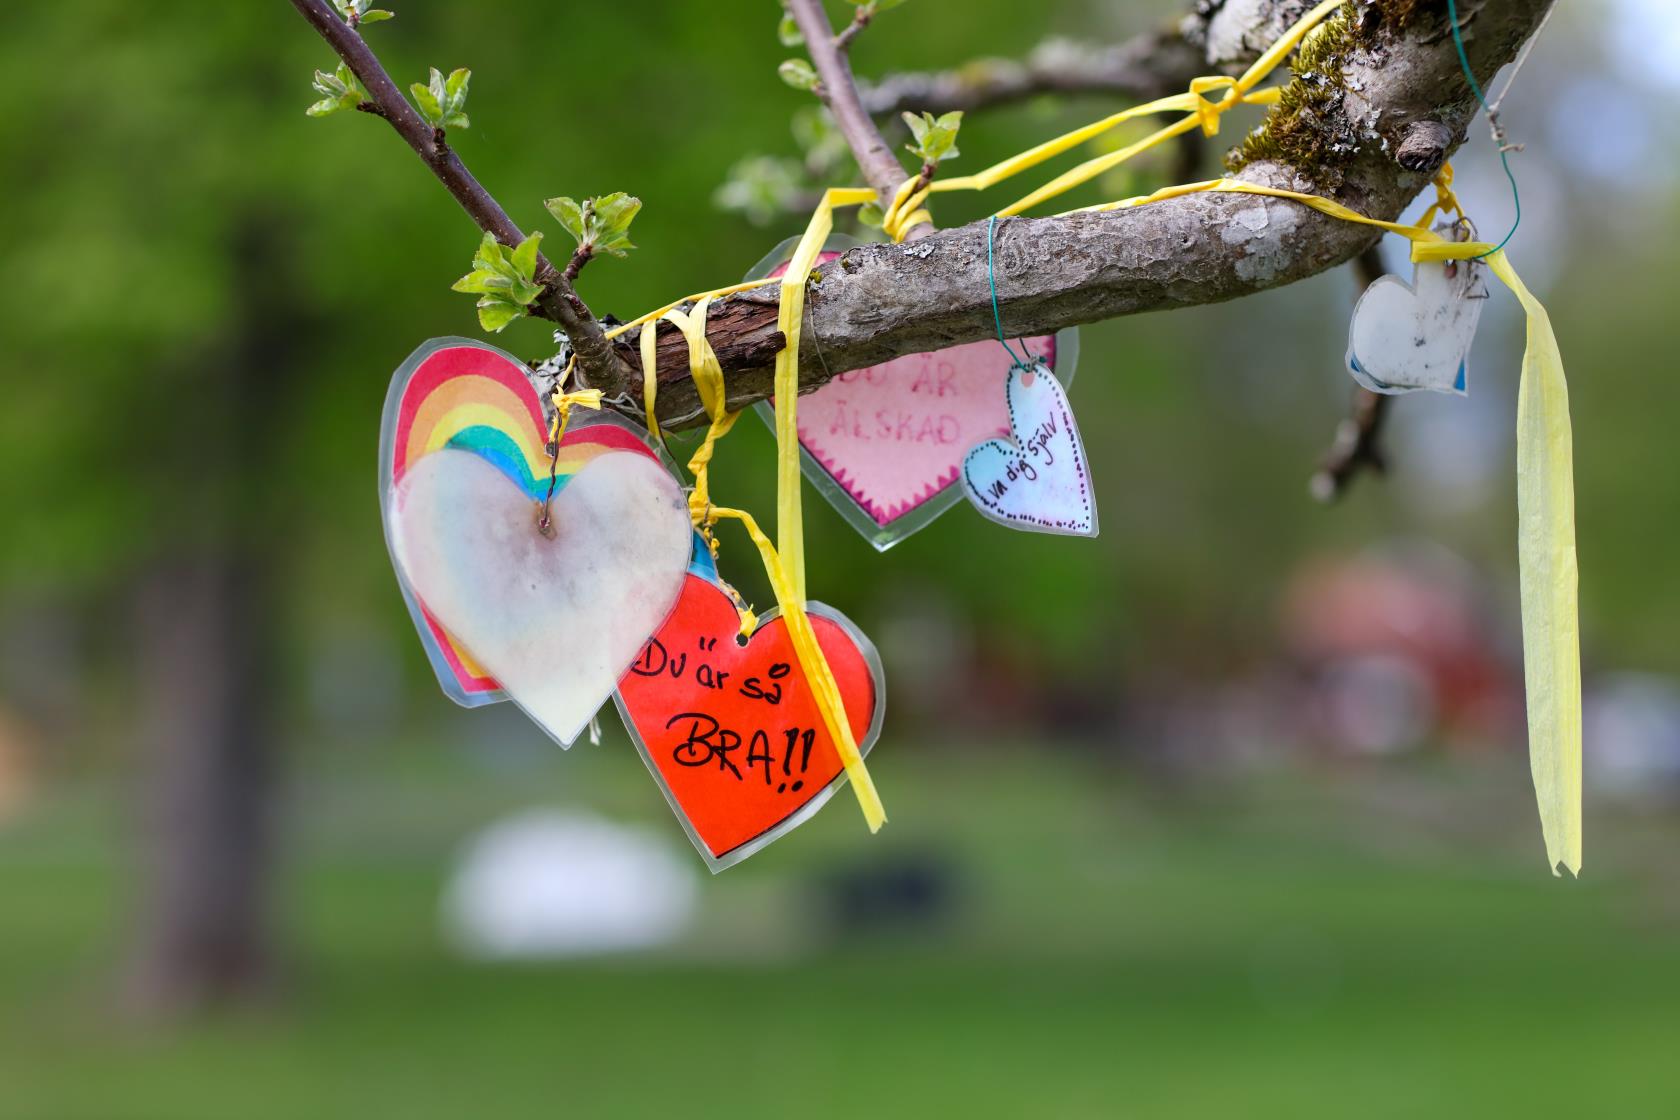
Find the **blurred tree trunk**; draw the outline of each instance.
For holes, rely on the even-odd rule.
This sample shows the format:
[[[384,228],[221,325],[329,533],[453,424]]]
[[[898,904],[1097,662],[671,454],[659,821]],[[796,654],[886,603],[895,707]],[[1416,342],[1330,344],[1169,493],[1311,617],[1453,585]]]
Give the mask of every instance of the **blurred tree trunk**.
[[[165,543],[138,593],[136,651],[139,659],[141,803],[138,854],[143,863],[136,933],[126,987],[131,1007],[143,1015],[167,1015],[266,997],[274,991],[275,961],[272,896],[277,773],[275,710],[270,662],[275,649],[276,549],[283,549],[265,515],[271,492],[266,480],[279,431],[275,399],[287,383],[294,339],[301,330],[277,222],[251,216],[236,227],[233,301],[219,337],[194,361],[176,406],[186,411],[183,457],[161,468],[176,501],[164,521]]]
[[[272,728],[262,693],[263,634],[256,613],[261,580],[238,563],[232,552],[207,551],[160,564],[141,593],[138,642],[143,694],[142,856],[145,860],[138,943],[128,990],[138,1011],[164,1014],[256,996],[271,989],[273,948],[268,929],[273,766]]]

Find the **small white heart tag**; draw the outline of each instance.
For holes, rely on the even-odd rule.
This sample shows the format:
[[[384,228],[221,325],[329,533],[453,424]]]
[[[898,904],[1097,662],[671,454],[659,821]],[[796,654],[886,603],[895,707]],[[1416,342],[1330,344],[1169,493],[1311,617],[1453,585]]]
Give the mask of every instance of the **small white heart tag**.
[[[1414,266],[1414,282],[1410,286],[1394,275],[1381,276],[1364,292],[1355,309],[1350,328],[1346,363],[1348,371],[1363,388],[1391,395],[1420,389],[1464,395],[1467,391],[1467,358],[1487,292],[1482,264],[1467,260],[1450,262],[1423,262]]]
[[[1063,388],[1047,367],[1038,361],[1010,368],[1005,387],[1012,439],[992,439],[977,444],[964,456],[962,477],[966,496],[984,516],[1010,527],[1033,531],[1094,537],[1098,534],[1097,512],[1083,445]]]
[[[393,554],[405,580],[430,613],[532,719],[564,746],[583,731],[647,640],[669,615],[683,586],[691,550],[690,522],[679,486],[659,462],[646,455],[617,450],[600,454],[563,483],[551,502],[552,538],[537,530],[537,504],[490,461],[470,451],[446,447],[417,460],[396,486],[388,513]]]

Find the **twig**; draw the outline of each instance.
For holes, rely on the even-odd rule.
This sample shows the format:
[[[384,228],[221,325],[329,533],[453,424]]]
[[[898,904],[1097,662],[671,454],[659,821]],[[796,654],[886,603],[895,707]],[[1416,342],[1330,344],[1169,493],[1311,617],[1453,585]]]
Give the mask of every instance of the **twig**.
[[[1378,473],[1386,472],[1386,461],[1379,444],[1383,425],[1393,397],[1360,387],[1355,392],[1349,416],[1338,425],[1332,444],[1309,482],[1309,491],[1316,500],[1328,504],[1340,498],[1354,479],[1366,467]],[[1352,261],[1352,270],[1361,293],[1385,272],[1379,248],[1374,244]]]
[[[581,270],[593,257],[593,246],[586,242],[578,244],[561,276],[567,284],[574,284]]]
[[[906,176],[902,165],[893,154],[870,115],[863,107],[847,56],[834,32],[820,0],[786,0],[787,8],[797,23],[820,81],[818,92],[828,107],[859,165],[866,182],[875,190],[883,208],[891,202]],[[931,233],[931,226],[921,223],[909,230],[906,241]]]
[[[855,9],[853,21],[835,37],[835,48],[843,53],[847,53],[852,42],[869,24],[873,16],[873,10],[867,5],[858,5]]]
[[[894,117],[902,111],[927,111],[937,115],[954,110],[974,111],[1019,102],[1042,94],[1106,94],[1146,100],[1185,89],[1189,82],[1207,69],[1202,53],[1175,27],[1149,32],[1120,44],[1097,48],[1067,40],[1047,40],[1021,61],[997,58],[976,59],[953,70],[894,74],[860,87],[860,101],[875,117]]]
[[[408,102],[360,34],[340,18],[325,0],[290,0],[295,7],[349,67],[368,92],[372,107],[365,110],[386,120],[438,178],[478,226],[512,248],[525,236],[497,201],[482,186],[443,139],[443,133],[427,124]],[[541,313],[559,324],[573,342],[584,377],[578,383],[618,387],[628,384],[628,371],[568,278],[539,253],[536,278],[544,287],[537,301]]]

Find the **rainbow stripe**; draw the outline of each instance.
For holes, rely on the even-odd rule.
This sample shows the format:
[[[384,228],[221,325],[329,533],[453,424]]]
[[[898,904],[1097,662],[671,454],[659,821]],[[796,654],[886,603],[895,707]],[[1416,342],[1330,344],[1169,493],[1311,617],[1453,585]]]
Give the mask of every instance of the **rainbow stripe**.
[[[394,379],[387,402],[384,451],[387,502],[410,467],[427,455],[445,448],[470,451],[491,463],[535,502],[547,496],[551,468],[541,402],[521,363],[495,348],[463,340],[434,340],[415,352]],[[597,456],[626,450],[660,460],[641,432],[614,415],[574,412],[553,467],[556,493]],[[422,639],[447,694],[469,706],[503,699],[499,683],[474,662],[421,603],[405,587]]]

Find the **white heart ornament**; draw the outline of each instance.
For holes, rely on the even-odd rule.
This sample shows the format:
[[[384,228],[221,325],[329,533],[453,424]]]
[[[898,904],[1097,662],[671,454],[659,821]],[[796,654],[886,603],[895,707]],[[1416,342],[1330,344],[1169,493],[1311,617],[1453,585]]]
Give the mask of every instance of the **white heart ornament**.
[[[1007,376],[1006,391],[1012,439],[992,439],[977,444],[964,456],[962,478],[966,496],[984,516],[1010,527],[1032,531],[1094,537],[1098,534],[1097,511],[1084,448],[1063,387],[1042,362],[1013,366]]]
[[[645,643],[671,612],[683,587],[691,549],[690,520],[678,485],[656,459],[622,450],[600,454],[567,480],[551,501],[552,537],[539,532],[535,503],[495,465],[475,453],[445,447],[417,460],[394,489],[388,513],[393,554],[406,582],[427,609],[534,721],[564,746],[577,739]]]
[[[1346,362],[1348,371],[1361,386],[1378,393],[1396,394],[1420,389],[1464,395],[1467,391],[1467,358],[1487,293],[1483,265],[1470,260],[1450,262],[1422,262],[1415,265],[1412,286],[1393,275],[1380,276],[1361,296],[1351,321]]]

